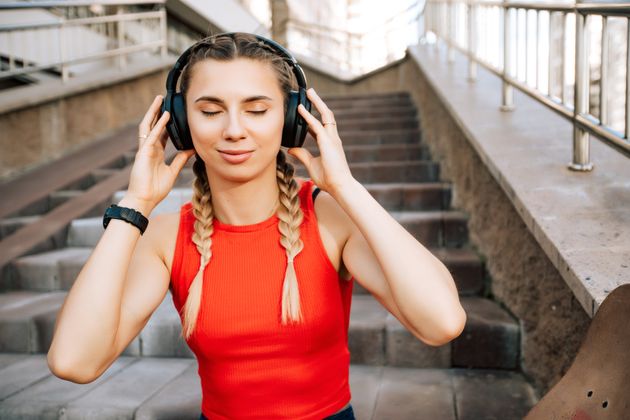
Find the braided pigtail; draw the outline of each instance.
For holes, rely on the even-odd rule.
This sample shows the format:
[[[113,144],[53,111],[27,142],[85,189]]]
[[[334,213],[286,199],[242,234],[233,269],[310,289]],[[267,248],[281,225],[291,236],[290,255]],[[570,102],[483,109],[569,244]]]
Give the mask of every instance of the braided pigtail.
[[[288,262],[283,283],[282,294],[282,324],[286,325],[289,321],[302,322],[302,315],[300,309],[300,298],[297,278],[294,266],[294,259],[303,249],[303,242],[300,238],[300,226],[303,220],[303,213],[300,206],[299,187],[293,176],[295,168],[286,160],[286,156],[282,150],[278,153],[277,166],[277,179],[280,192],[279,197],[280,205],[278,209],[278,228],[281,234],[280,243],[285,247]]]
[[[198,156],[193,165],[193,171],[195,175],[195,179],[193,183],[193,192],[192,207],[195,218],[194,231],[192,238],[193,243],[195,244],[200,255],[200,264],[199,269],[190,286],[185,304],[182,309],[183,315],[183,336],[187,340],[193,332],[195,328],[201,303],[204,270],[209,262],[212,255],[211,249],[213,228],[213,210],[211,198],[211,192],[207,177],[205,166],[203,161]]]

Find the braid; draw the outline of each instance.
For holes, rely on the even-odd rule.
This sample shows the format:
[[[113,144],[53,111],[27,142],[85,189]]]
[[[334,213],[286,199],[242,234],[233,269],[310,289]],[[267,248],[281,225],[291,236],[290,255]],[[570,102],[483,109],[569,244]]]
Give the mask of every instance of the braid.
[[[278,154],[277,165],[277,176],[280,193],[279,199],[281,204],[278,209],[278,228],[281,234],[280,242],[286,250],[288,262],[282,289],[282,324],[286,325],[289,320],[296,322],[303,321],[300,309],[300,298],[297,278],[294,266],[294,259],[302,250],[304,245],[300,237],[300,226],[303,220],[303,213],[300,206],[300,202],[298,193],[299,187],[293,176],[294,168],[286,159],[285,153],[281,150]]]
[[[209,262],[212,255],[211,249],[213,228],[213,210],[211,198],[211,192],[203,160],[197,154],[197,158],[193,165],[193,171],[196,176],[193,185],[193,192],[192,207],[195,218],[194,231],[192,238],[193,243],[195,244],[200,255],[200,264],[199,269],[189,288],[187,299],[182,310],[184,316],[183,325],[183,335],[187,340],[194,331],[200,309],[201,301],[204,269]]]

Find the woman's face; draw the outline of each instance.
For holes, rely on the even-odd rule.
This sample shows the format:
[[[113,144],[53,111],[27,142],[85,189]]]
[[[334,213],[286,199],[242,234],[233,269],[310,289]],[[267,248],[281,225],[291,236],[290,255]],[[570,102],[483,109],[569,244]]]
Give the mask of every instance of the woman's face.
[[[283,93],[272,66],[268,63],[245,58],[239,58],[229,61],[221,61],[209,59],[196,63],[192,70],[192,75],[186,95],[187,118],[195,150],[205,163],[209,177],[216,176],[235,182],[242,182],[258,176],[266,169],[275,172],[277,155],[280,148],[284,117]],[[251,152],[245,160],[238,162],[248,155],[230,155],[226,152],[239,152],[246,151]]]

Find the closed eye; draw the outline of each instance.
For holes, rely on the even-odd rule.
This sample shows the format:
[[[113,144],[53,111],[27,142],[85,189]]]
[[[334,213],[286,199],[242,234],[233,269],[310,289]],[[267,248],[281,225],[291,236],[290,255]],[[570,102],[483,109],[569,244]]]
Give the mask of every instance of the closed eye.
[[[201,111],[204,115],[211,116],[218,114],[220,111],[215,112]],[[261,115],[265,113],[268,110],[264,110],[260,111],[247,111],[253,114]]]

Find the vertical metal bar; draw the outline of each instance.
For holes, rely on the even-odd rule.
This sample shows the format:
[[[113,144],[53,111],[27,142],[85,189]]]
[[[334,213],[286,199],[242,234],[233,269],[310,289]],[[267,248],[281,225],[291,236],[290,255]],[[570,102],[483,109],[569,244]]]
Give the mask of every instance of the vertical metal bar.
[[[626,49],[626,90],[625,113],[625,134],[626,140],[630,139],[630,17],[626,19],[627,26]]]
[[[520,46],[521,35],[520,34],[519,27],[520,9],[514,9],[515,13],[515,70],[515,74],[514,72],[515,79],[519,80],[519,72],[521,61],[522,61],[520,55],[521,55]]]
[[[601,52],[600,81],[600,93],[599,97],[600,101],[600,122],[603,126],[608,123],[608,113],[607,100],[608,82],[607,78],[608,72],[608,47],[609,43],[608,30],[608,16],[602,16]]]
[[[529,9],[525,9],[525,83],[528,84],[529,82]]]
[[[477,64],[474,58],[476,58],[476,41],[475,36],[476,32],[475,7],[472,3],[467,3],[468,15],[468,41],[469,49],[468,72],[468,80],[472,82],[476,81],[477,69]]]
[[[119,16],[117,22],[117,27],[118,31],[117,36],[118,43],[117,48],[120,49],[124,47],[124,35],[125,27],[124,22]],[[124,70],[126,67],[126,58],[127,58],[125,54],[118,52],[118,66],[120,70]],[[123,13],[123,7],[118,5],[117,10],[117,15],[122,15]]]
[[[513,87],[507,82],[506,77],[510,75],[511,71],[510,60],[511,53],[510,48],[510,10],[507,4],[508,0],[504,0],[504,4],[501,6],[503,9],[503,44],[504,50],[503,54],[502,93],[502,104],[500,108],[501,111],[511,111],[514,109],[513,96]],[[518,15],[516,15],[517,19]]]
[[[588,54],[588,46],[585,40],[585,23],[586,17],[580,13],[576,11],[576,16],[575,61],[574,116],[573,145],[573,160],[568,164],[568,168],[575,171],[590,171],[593,167],[589,155],[589,134],[578,126],[576,122],[578,116],[582,114],[586,111],[586,107],[588,95],[588,81],[587,76]]]
[[[162,42],[161,51],[161,57],[165,58],[168,53],[168,48],[167,25],[167,15],[166,10],[164,4],[162,7],[160,17],[160,34]]]
[[[534,73],[534,86],[538,91],[540,88],[538,85],[540,81],[540,37],[541,39],[540,32],[540,11],[534,9],[534,15],[535,17],[534,22],[536,22],[536,57],[534,57],[534,63],[536,66],[536,70]]]
[[[447,46],[448,63],[453,63],[455,58],[454,53],[454,49],[452,43],[454,42],[453,37],[454,28],[453,21],[454,12],[453,9],[453,4],[451,0],[449,0],[446,5],[447,7],[447,27],[446,34],[448,48]]]
[[[65,39],[65,30],[66,26],[65,23],[66,21],[63,17],[59,29],[59,47],[60,55],[61,69],[62,83],[66,83],[69,79],[69,74],[68,67],[66,63],[68,58],[66,49],[67,47]]]
[[[553,85],[552,81],[553,75],[552,61],[553,57],[552,50],[553,52],[553,43],[554,39],[553,36],[555,33],[552,22],[553,18],[553,14],[552,11],[549,11],[548,16],[548,45],[547,64],[548,68],[547,69],[548,72],[547,95],[552,98],[552,91]],[[562,47],[559,51],[563,51]]]
[[[9,64],[9,71],[11,71],[15,69],[15,58],[13,53],[14,43],[14,36],[13,38],[14,31],[9,31],[7,36],[8,40],[8,45],[10,49],[9,52],[9,58],[8,56]]]
[[[562,104],[566,104],[566,68],[566,55],[565,51],[566,47],[566,33],[567,13],[563,11],[562,16],[561,51],[562,55],[561,62],[561,100]]]

